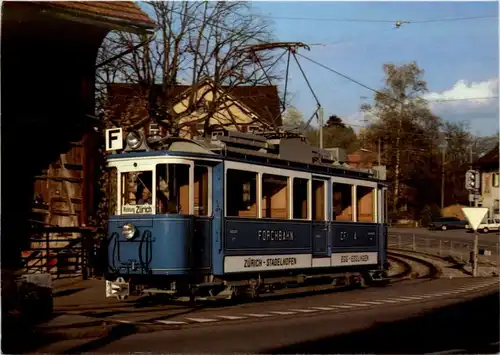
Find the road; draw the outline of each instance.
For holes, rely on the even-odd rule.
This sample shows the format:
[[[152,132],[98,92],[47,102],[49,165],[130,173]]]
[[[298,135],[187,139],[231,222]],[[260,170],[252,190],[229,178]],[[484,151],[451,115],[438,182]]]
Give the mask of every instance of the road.
[[[107,337],[77,344],[65,353],[86,352],[113,353],[130,352],[170,352],[185,353],[189,352],[220,353],[233,352],[272,353],[342,353],[365,352],[394,353],[423,353],[459,349],[478,352],[497,352],[499,347],[485,348],[488,344],[499,342],[499,323],[498,284],[492,287],[493,278],[477,279],[466,278],[428,281],[419,280],[383,288],[344,292],[338,294],[321,295],[276,301],[272,300],[229,307],[197,310],[190,314],[163,318],[167,320],[205,319],[209,321],[194,322],[181,326],[172,326],[168,329],[149,333],[137,334],[137,326],[133,324],[123,324]],[[226,316],[226,320],[218,322],[214,320]]]
[[[468,233],[463,229],[459,229],[443,231],[439,230],[429,230],[425,228],[389,228],[389,235],[395,235],[399,234],[404,235],[414,235],[418,237],[427,238],[441,239],[455,241],[463,241],[474,242],[474,233]],[[480,244],[486,245],[494,247],[500,242],[498,233],[491,232],[487,234],[482,233],[478,233],[478,240]]]

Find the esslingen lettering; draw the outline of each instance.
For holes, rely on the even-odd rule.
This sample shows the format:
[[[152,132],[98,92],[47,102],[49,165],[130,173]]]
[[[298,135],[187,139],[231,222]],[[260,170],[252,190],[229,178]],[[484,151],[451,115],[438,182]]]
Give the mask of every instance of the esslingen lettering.
[[[258,240],[263,241],[293,241],[294,239],[294,235],[292,231],[276,230],[258,230]]]
[[[342,255],[341,258],[341,263],[346,263],[350,262],[353,263],[366,262],[369,260],[369,256],[367,255],[352,255],[350,256],[346,255]]]

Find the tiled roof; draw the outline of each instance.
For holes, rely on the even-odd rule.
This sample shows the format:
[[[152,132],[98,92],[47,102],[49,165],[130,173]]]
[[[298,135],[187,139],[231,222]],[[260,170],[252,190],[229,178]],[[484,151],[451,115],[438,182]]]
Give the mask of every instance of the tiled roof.
[[[221,88],[250,109],[260,118],[264,121],[277,126],[281,126],[282,122],[280,101],[277,88],[276,86],[236,86],[231,88],[222,86]],[[109,107],[113,107],[114,114],[121,112],[129,105],[129,111],[132,99],[140,96],[140,91],[139,86],[135,84],[113,83],[108,86],[108,103]],[[173,87],[171,95],[175,98],[180,96],[191,88],[191,86],[185,85],[177,85]],[[136,117],[144,117],[147,113],[144,107],[139,105],[134,106]],[[158,85],[156,89],[160,90],[162,86]]]
[[[474,165],[484,166],[487,165],[493,165],[498,167],[499,165],[499,151],[500,145],[498,144],[497,143],[496,147],[483,156],[481,157],[477,160],[476,161]]]
[[[144,12],[140,8],[135,2],[131,1],[40,1],[35,3],[42,6],[47,6],[58,10],[70,12],[82,16],[90,16],[102,18],[107,18],[113,20],[133,22],[135,26],[146,28],[154,28],[156,23]]]

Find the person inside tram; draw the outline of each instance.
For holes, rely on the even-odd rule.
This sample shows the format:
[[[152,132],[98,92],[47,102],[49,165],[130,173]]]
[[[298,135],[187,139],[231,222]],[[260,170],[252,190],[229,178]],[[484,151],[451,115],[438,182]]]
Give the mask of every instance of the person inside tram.
[[[178,213],[177,205],[175,197],[170,198],[171,196],[169,189],[169,183],[165,180],[163,176],[158,176],[159,183],[157,189],[157,199],[158,209],[159,213]]]
[[[148,188],[144,187],[142,191],[141,198],[138,202],[139,205],[146,204],[152,204],[152,195]]]

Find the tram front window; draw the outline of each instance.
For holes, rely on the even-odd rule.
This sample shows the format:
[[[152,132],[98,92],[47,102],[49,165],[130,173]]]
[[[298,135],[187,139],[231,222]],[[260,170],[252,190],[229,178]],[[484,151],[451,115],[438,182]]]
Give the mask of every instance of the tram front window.
[[[121,187],[121,196],[122,214],[152,214],[153,210],[152,195],[152,178],[153,176],[151,171],[141,171],[137,172],[128,172],[122,173]]]
[[[156,201],[156,214],[189,214],[189,172],[190,166],[183,164],[158,164],[156,167],[156,180],[157,184]]]

